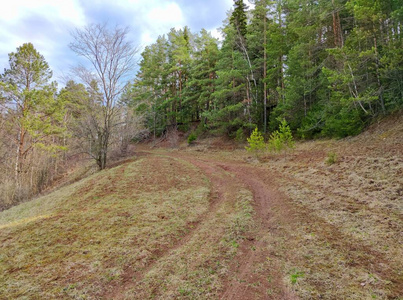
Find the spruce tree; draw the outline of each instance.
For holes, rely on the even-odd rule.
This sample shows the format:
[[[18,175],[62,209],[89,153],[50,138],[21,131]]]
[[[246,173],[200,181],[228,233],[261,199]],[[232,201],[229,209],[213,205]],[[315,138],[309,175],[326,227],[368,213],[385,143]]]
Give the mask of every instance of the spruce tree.
[[[234,10],[230,18],[230,22],[236,31],[237,32],[243,37],[245,37],[247,33],[247,19],[246,12],[248,8],[246,4],[241,0],[234,0]]]

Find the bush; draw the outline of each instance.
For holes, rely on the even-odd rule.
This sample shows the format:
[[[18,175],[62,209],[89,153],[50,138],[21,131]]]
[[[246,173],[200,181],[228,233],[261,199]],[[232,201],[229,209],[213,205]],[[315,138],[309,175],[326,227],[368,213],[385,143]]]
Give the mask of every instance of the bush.
[[[295,146],[292,135],[291,130],[285,119],[282,119],[280,124],[279,129],[272,133],[269,140],[269,150],[272,151],[277,152],[281,152],[284,148],[285,150],[289,149],[293,149]]]
[[[189,145],[190,145],[197,139],[197,135],[193,132],[188,136],[188,139],[187,140]]]
[[[259,153],[266,149],[266,145],[264,141],[264,139],[261,133],[259,132],[257,126],[254,131],[252,133],[249,139],[248,137],[247,139],[249,146],[245,147],[245,148],[248,152],[252,152],[253,154],[257,156],[258,154]]]
[[[331,165],[337,162],[337,154],[334,152],[329,152],[327,155],[326,163],[327,165]]]
[[[240,143],[241,143],[245,141],[245,136],[243,128],[242,127],[240,128],[236,131],[235,140]]]

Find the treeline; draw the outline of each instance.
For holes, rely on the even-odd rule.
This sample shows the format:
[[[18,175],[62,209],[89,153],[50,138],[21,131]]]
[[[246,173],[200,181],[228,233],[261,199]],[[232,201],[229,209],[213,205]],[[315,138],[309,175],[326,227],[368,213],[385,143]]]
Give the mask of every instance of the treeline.
[[[72,70],[77,82],[69,80],[64,88],[58,90],[56,82],[51,82],[52,72],[44,57],[35,48],[32,43],[25,43],[9,55],[9,66],[0,77],[0,211],[40,193],[60,179],[78,162],[82,165],[86,165],[84,159],[92,159],[101,171],[107,166],[107,159],[120,157],[129,154],[129,145],[132,139],[142,133],[142,120],[120,96],[127,84],[126,77],[134,66],[134,59],[137,49],[126,39],[128,30],[117,27],[112,29],[105,25],[94,24],[77,30],[73,34],[74,42],[69,46],[78,56],[83,56],[92,63],[93,69],[79,65]]]
[[[247,138],[255,127],[268,135],[276,130],[281,122],[288,122],[293,132],[301,138],[311,138],[319,136],[340,137],[356,134],[374,118],[403,106],[403,53],[402,34],[403,0],[306,0],[256,1],[250,11],[242,0],[237,0],[222,29],[223,40],[219,42],[205,30],[195,34],[187,27],[180,30],[173,29],[142,51],[138,75],[133,79],[134,59],[137,49],[127,38],[128,30],[117,27],[111,28],[105,24],[93,24],[72,32],[74,42],[70,44],[71,50],[88,61],[90,69],[80,65],[73,69],[75,81],[69,81],[65,87],[59,90],[56,83],[51,81],[52,73],[44,57],[28,42],[9,54],[9,65],[0,76],[0,210],[37,194],[62,177],[74,161],[84,158],[93,159],[99,169],[105,169],[108,159],[128,153],[130,142],[151,133],[154,138],[172,132],[193,130],[192,138],[203,132],[227,135],[241,140]]]
[[[257,126],[262,132],[268,133],[276,129],[284,117],[296,135],[303,138],[311,138],[319,136],[342,137],[359,133],[373,118],[401,107],[403,103],[403,49],[402,36],[403,4],[401,0],[304,0],[254,1],[254,8],[250,10],[242,0],[236,0],[232,11],[222,27],[223,41],[219,42],[204,30],[195,35],[186,27],[180,30],[173,29],[143,51],[138,74],[126,95],[139,111],[146,114],[147,126],[157,136],[171,128],[188,129],[192,121],[200,122],[198,132],[207,131],[242,138]]]

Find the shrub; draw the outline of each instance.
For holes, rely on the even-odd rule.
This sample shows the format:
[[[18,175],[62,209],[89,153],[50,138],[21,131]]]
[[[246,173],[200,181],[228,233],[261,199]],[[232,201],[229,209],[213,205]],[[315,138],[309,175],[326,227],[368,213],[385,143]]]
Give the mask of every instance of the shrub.
[[[326,163],[327,165],[331,165],[337,162],[337,154],[334,152],[329,152],[327,155]]]
[[[187,140],[189,145],[190,145],[197,139],[197,135],[193,132],[188,136],[188,139]]]
[[[266,147],[266,143],[265,145],[264,139],[261,133],[259,132],[257,126],[248,139],[247,137],[247,141],[249,145],[249,148],[247,145],[245,148],[248,152],[252,152],[253,154],[257,156],[259,152],[262,152]]]
[[[279,129],[272,133],[269,140],[269,147],[270,151],[279,152],[280,152],[284,149],[287,150],[288,148],[292,150],[295,146],[292,135],[291,130],[285,119],[282,119],[280,124]]]
[[[239,128],[236,132],[235,140],[240,143],[244,142],[245,141],[245,137],[243,128],[241,128],[243,127]]]

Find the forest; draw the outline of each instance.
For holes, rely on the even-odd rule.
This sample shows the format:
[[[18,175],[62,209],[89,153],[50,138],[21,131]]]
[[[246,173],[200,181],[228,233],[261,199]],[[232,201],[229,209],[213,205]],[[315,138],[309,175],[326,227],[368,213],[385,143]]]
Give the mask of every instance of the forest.
[[[221,29],[223,40],[218,40],[205,30],[195,33],[189,28],[171,29],[141,51],[127,39],[128,29],[99,24],[93,24],[73,32],[74,42],[70,44],[71,51],[88,60],[88,65],[79,65],[72,70],[75,76],[62,88],[52,79],[52,71],[44,58],[29,41],[9,54],[9,65],[0,76],[0,210],[9,207],[43,191],[67,171],[72,162],[88,158],[93,160],[102,171],[110,158],[125,155],[131,142],[149,138],[154,140],[180,131],[198,138],[208,135],[227,136],[243,143],[256,127],[266,136],[275,131],[284,119],[289,124],[294,136],[301,139],[327,138],[341,138],[359,133],[376,119],[403,107],[403,47],[402,36],[403,0],[303,0],[253,1],[251,8],[242,0],[236,0]],[[136,54],[142,54],[137,65]],[[131,71],[137,68],[138,72],[134,77]]]

